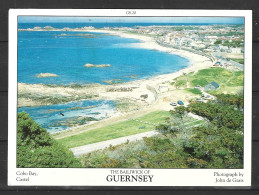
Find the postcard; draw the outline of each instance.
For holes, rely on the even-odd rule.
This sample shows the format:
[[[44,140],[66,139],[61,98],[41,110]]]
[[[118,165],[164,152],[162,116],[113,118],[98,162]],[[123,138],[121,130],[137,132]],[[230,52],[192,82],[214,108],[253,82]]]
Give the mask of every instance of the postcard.
[[[9,11],[9,92],[8,99],[8,185],[13,186],[191,186],[244,187],[251,186],[251,156],[252,38],[252,10],[125,10],[121,9],[107,10],[87,9],[83,10],[13,9]]]

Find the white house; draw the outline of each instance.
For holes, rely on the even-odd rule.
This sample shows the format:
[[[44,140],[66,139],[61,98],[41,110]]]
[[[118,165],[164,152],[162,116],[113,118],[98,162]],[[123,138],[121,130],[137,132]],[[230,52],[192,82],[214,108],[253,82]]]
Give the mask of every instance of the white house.
[[[166,85],[159,85],[159,89],[158,87],[159,92],[164,93],[162,92],[167,92],[168,90],[168,86]]]
[[[242,48],[240,47],[236,48],[230,48],[230,52],[232,53],[236,53],[240,54],[242,52]]]

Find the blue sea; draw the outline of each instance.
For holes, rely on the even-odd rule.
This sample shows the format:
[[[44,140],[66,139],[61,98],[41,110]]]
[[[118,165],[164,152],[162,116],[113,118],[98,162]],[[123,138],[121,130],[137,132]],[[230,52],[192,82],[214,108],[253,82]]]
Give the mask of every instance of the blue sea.
[[[109,117],[115,113],[114,103],[111,101],[97,100],[99,101],[91,100],[81,100],[83,101],[78,101],[61,104],[50,105],[37,107],[22,107],[18,109],[18,112],[24,112],[28,113],[32,117],[35,122],[39,123],[42,127],[47,129],[48,132],[53,133],[59,132],[67,129],[74,126],[86,124],[92,121],[96,121],[105,118]],[[90,121],[83,121],[84,117],[90,118]]]
[[[138,78],[146,78],[157,75],[174,72],[186,67],[190,64],[188,60],[179,56],[153,50],[136,48],[131,45],[139,42],[138,40],[118,37],[113,35],[98,33],[74,32],[46,31],[18,31],[18,82],[29,83],[60,84],[78,83],[80,84],[97,83],[106,84],[102,81],[115,79],[119,79],[123,82],[131,80],[130,76],[133,75]],[[102,68],[85,68],[84,65],[88,63],[96,65],[101,64],[110,64],[110,67]],[[58,77],[39,78],[35,76],[41,73],[53,73],[58,75]]]
[[[18,82],[32,84],[36,83],[51,84],[84,84],[95,83],[108,84],[104,81],[115,80],[125,82],[137,79],[149,78],[157,75],[175,72],[188,66],[190,61],[179,56],[166,53],[154,50],[137,48],[133,45],[140,40],[124,38],[108,34],[100,33],[77,32],[61,31],[18,31]],[[85,101],[72,102],[65,104],[59,104],[48,106],[19,108],[18,112],[24,111],[30,114],[31,117],[45,128],[51,133],[61,131],[69,128],[69,121],[74,120],[78,120],[78,117],[92,117],[99,120],[115,112],[114,103],[111,101],[99,101],[83,100]],[[56,24],[27,24],[21,23],[18,28],[32,28],[36,26],[51,26],[57,28],[69,27],[71,28],[87,26],[84,24],[66,24],[62,23]],[[110,67],[98,68],[87,68],[83,66],[88,63],[96,65],[103,64],[110,64]],[[38,78],[36,75],[41,73],[50,73],[57,74],[59,77]],[[95,25],[91,24],[92,26],[101,28],[108,25],[99,23]],[[73,107],[81,107],[75,111]],[[109,24],[113,27],[118,24]],[[134,25],[129,23],[123,25]]]

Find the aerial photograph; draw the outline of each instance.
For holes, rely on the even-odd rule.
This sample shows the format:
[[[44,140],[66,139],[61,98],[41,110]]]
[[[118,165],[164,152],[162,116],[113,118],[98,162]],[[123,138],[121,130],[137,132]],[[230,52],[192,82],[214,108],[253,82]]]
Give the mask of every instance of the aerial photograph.
[[[244,58],[245,29],[243,17],[71,17],[49,16],[18,16],[17,56],[18,87],[17,118],[17,168],[131,168],[232,169],[243,169],[244,143]]]

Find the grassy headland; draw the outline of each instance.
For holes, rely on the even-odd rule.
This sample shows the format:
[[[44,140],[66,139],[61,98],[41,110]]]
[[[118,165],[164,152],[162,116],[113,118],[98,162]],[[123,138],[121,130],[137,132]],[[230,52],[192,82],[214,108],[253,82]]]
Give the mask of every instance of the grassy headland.
[[[151,137],[146,137],[141,140],[108,147],[105,149],[89,153],[80,157],[83,167],[94,168],[184,168],[243,168],[243,110],[242,105],[237,105],[236,102],[242,101],[242,96],[228,95],[218,95],[219,101],[203,103],[192,103],[186,108],[182,107],[170,112],[170,118],[162,124],[159,125],[155,128],[162,133]],[[205,121],[199,124],[190,126],[184,125],[188,119],[185,114],[188,112],[194,113],[204,117]]]
[[[188,91],[190,91],[194,93],[198,93],[196,89],[194,92],[194,87],[199,85],[199,86],[203,87],[213,81],[219,84],[220,88],[214,92],[219,93],[236,93],[242,89],[243,88],[244,80],[244,75],[243,71],[230,71],[223,68],[213,67],[209,69],[204,69],[199,71],[196,73],[192,72],[188,74],[180,76],[181,77],[176,78],[172,84],[177,88],[189,88]]]

